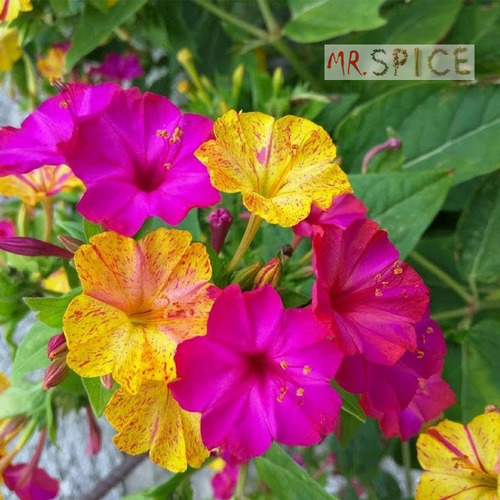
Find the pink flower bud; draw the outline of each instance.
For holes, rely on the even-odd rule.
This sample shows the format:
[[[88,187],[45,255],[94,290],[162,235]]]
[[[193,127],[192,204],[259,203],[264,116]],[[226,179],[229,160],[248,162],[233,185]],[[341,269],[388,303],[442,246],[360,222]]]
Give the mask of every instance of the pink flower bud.
[[[255,278],[254,285],[254,289],[260,288],[266,284],[270,284],[275,288],[278,284],[281,278],[281,273],[282,265],[279,258],[276,257],[269,260],[258,272]]]
[[[234,275],[233,282],[239,284],[242,290],[246,290],[252,288],[256,276],[258,272],[262,266],[259,262],[256,262],[240,270]]]
[[[214,249],[216,253],[220,252],[222,248],[229,230],[233,221],[232,217],[229,211],[223,208],[219,208],[211,212],[208,217],[208,222],[211,232],[211,245]]]
[[[65,379],[68,372],[68,367],[66,363],[66,356],[62,357],[59,357],[53,360],[50,366],[46,369],[43,380],[43,389],[47,390],[60,384]]]
[[[60,235],[56,237],[62,245],[69,251],[73,253],[82,245],[84,244],[84,242],[76,238],[71,237],[71,236],[64,235]]]
[[[85,406],[87,417],[89,429],[89,437],[86,452],[89,456],[94,456],[100,451],[101,447],[101,430],[89,405]]]
[[[103,386],[105,388],[109,390],[111,389],[113,385],[113,380],[111,372],[110,374],[103,375],[100,379]]]
[[[72,253],[65,249],[43,241],[32,238],[24,237],[11,237],[9,238],[0,238],[0,249],[15,254],[27,256],[48,256],[64,258],[69,260],[73,258],[73,253]]]
[[[49,359],[52,360],[62,355],[66,355],[68,351],[66,340],[64,333],[60,333],[50,338],[47,348],[47,354]]]

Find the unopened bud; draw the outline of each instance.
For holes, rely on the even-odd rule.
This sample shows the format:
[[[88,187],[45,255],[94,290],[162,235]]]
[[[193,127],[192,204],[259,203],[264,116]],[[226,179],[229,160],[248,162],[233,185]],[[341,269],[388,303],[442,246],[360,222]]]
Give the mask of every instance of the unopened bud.
[[[281,67],[277,67],[274,71],[272,78],[272,88],[273,94],[274,96],[278,96],[283,86],[284,82],[284,80],[283,71]]]
[[[192,62],[193,58],[192,52],[188,49],[186,48],[182,48],[184,49],[179,50],[177,54],[177,59],[180,64],[184,66]]]
[[[101,376],[100,380],[103,387],[109,390],[111,389],[113,385],[113,380],[111,372],[110,374],[108,374]]]
[[[89,431],[89,437],[86,452],[89,456],[94,456],[100,451],[101,447],[101,430],[89,405],[85,407],[87,416]]]
[[[256,275],[262,266],[259,262],[256,262],[240,270],[234,275],[233,282],[239,284],[242,290],[247,290],[253,287]]]
[[[73,258],[73,254],[65,249],[52,244],[37,239],[26,237],[12,237],[8,238],[0,239],[0,249],[15,254],[27,256],[50,256],[71,259]]]
[[[232,217],[229,211],[223,208],[219,208],[211,212],[208,217],[208,222],[211,232],[211,245],[214,249],[216,253],[220,252],[222,248],[229,230],[233,221]]]
[[[234,71],[232,75],[232,90],[231,95],[235,103],[236,103],[239,97],[241,90],[244,74],[244,64],[239,64]]]
[[[50,366],[46,369],[43,380],[43,389],[47,390],[58,385],[63,382],[67,375],[68,371],[68,367],[66,363],[66,356],[62,357],[59,357],[53,360]]]
[[[188,81],[184,79],[178,81],[176,87],[178,92],[182,94],[186,94],[189,90],[190,85]]]
[[[64,235],[60,235],[56,237],[62,245],[69,251],[73,253],[82,245],[84,244],[84,242],[76,238],[71,237],[71,236]]]
[[[269,260],[258,272],[255,278],[254,285],[254,289],[260,288],[266,284],[269,284],[276,288],[281,278],[281,273],[282,265],[279,258],[276,257]]]
[[[50,338],[47,347],[47,354],[49,359],[52,360],[62,355],[66,355],[68,351],[66,340],[64,333],[60,333]]]

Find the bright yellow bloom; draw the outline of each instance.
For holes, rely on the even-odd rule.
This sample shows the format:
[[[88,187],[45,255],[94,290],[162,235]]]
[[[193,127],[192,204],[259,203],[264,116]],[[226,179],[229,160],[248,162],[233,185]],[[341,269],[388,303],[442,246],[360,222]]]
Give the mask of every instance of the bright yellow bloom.
[[[62,294],[69,293],[71,290],[66,272],[63,267],[61,267],[49,275],[46,279],[41,282],[42,286],[48,291]]]
[[[500,414],[495,410],[476,417],[467,425],[446,420],[429,429],[417,439],[418,461],[425,470],[417,487],[416,500],[443,500],[449,498],[455,500],[498,500],[500,496]]]
[[[67,50],[59,47],[51,47],[48,51],[47,55],[38,59],[37,63],[37,67],[41,75],[48,78],[62,78],[65,69],[66,57]]]
[[[5,176],[0,178],[0,194],[6,196],[17,196],[25,203],[31,206],[35,205],[44,198],[52,196],[60,192],[68,191],[75,188],[82,188],[83,184],[73,173],[69,167],[65,165],[57,166],[43,166],[28,173]]]
[[[149,381],[143,383],[138,395],[130,395],[124,389],[119,389],[113,396],[105,411],[106,416],[110,422],[119,432],[114,438],[114,442],[118,449],[133,455],[143,453],[149,450],[151,460],[161,466],[173,472],[180,472],[185,471],[188,465],[195,468],[200,467],[209,454],[202,442],[200,430],[200,414],[187,412],[181,408],[172,396],[165,382],[153,382]]]
[[[22,57],[22,53],[20,49],[17,31],[13,29],[4,26],[0,26],[0,71],[10,71],[12,68],[14,63]]]
[[[333,197],[352,191],[346,174],[334,163],[336,149],[330,137],[324,129],[308,120],[293,116],[286,116],[278,120],[258,112],[238,113],[233,110],[223,115],[214,125],[215,140],[208,141],[201,145],[195,154],[198,159],[207,166],[213,186],[221,191],[231,193],[242,192],[244,206],[252,213],[271,223],[286,227],[293,226],[307,217],[313,204],[324,210],[330,207]]]
[[[17,18],[20,12],[31,11],[33,7],[30,0],[0,0],[0,21],[9,21]]]
[[[83,294],[72,300],[64,316],[63,327],[69,350],[66,364],[80,375],[86,377],[102,376],[110,373],[130,393],[137,394],[143,378],[150,380],[167,380],[175,370],[173,358],[177,344],[183,340],[206,333],[207,317],[219,289],[208,283],[212,272],[209,258],[203,243],[192,243],[190,232],[160,228],[138,241],[112,232],[105,232],[91,238],[90,245],[83,245],[76,251],[74,260],[83,288]]]

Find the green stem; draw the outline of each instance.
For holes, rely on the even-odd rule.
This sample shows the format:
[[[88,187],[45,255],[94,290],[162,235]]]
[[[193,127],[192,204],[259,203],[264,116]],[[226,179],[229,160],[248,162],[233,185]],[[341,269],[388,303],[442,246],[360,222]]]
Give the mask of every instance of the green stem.
[[[245,489],[248,473],[249,461],[240,466],[239,470],[237,483],[234,496],[234,500],[245,500]]]
[[[235,253],[227,268],[228,272],[232,271],[237,265],[250,245],[254,238],[262,222],[261,218],[253,214],[252,214],[248,222],[245,232]]]
[[[251,34],[262,40],[268,40],[268,35],[265,31],[260,29],[245,21],[244,21],[220,8],[209,1],[205,0],[194,0],[194,2],[221,19],[236,26],[250,34]]]
[[[474,303],[474,297],[467,293],[466,289],[450,276],[435,264],[431,262],[418,252],[415,251],[410,253],[410,257],[433,274],[458,295],[468,304]]]
[[[402,457],[404,472],[405,480],[406,492],[408,496],[412,496],[413,490],[413,483],[411,475],[411,455],[409,441],[401,442]]]
[[[268,31],[273,34],[278,34],[280,30],[279,26],[268,4],[267,0],[257,0],[258,5],[265,23]]]
[[[311,249],[305,253],[297,262],[296,264],[300,266],[305,264],[312,258],[313,250]]]
[[[449,319],[459,318],[467,316],[470,312],[470,308],[466,307],[465,308],[461,308],[442,312],[441,313],[433,314],[432,317],[435,321],[441,321]]]
[[[28,235],[30,219],[28,215],[28,207],[24,202],[20,207],[18,212],[16,224],[17,234],[22,237]]]
[[[51,237],[53,226],[53,199],[50,197],[46,197],[41,202],[44,210],[45,218],[45,225],[43,241],[49,242]]]

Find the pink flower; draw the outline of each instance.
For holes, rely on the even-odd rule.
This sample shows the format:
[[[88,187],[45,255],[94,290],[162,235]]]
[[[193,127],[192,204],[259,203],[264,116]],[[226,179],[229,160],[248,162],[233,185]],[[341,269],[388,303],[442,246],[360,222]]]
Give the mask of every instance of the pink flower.
[[[25,173],[45,165],[59,165],[67,163],[66,157],[68,146],[74,130],[74,119],[78,117],[87,117],[101,110],[108,105],[112,95],[118,91],[119,87],[113,84],[105,84],[94,86],[83,84],[68,84],[60,94],[48,99],[23,121],[20,129],[5,127],[0,129],[0,176]]]
[[[0,220],[0,238],[10,238],[15,236],[16,228],[15,230],[15,225],[12,221],[5,219],[4,220]]]
[[[401,436],[404,441],[420,431],[421,424],[435,417],[454,402],[454,395],[446,383],[439,379],[446,351],[446,346],[442,332],[438,324],[428,317],[416,325],[417,347],[416,352],[407,352],[393,366],[386,366],[369,362],[361,355],[345,356],[336,378],[341,387],[350,392],[361,393],[360,404],[366,414],[378,419],[382,430],[387,437]]]
[[[170,384],[174,397],[185,410],[201,412],[201,431],[204,443],[210,449],[219,447],[242,461],[261,455],[268,449],[273,439],[287,445],[310,445],[318,443],[322,437],[336,429],[341,400],[329,383],[337,371],[342,356],[335,344],[326,338],[328,331],[325,326],[317,322],[309,309],[284,309],[278,293],[269,284],[252,292],[243,293],[237,285],[231,285],[224,290],[214,304],[209,316],[207,335],[180,343],[175,357],[178,379]]]
[[[427,310],[429,298],[427,288],[416,272],[408,265],[398,261],[398,251],[388,240],[386,232],[378,229],[378,225],[370,220],[355,220],[344,230],[336,226],[324,226],[323,230],[317,231],[313,239],[313,263],[317,280],[313,286],[313,311],[319,320],[329,323],[337,344],[346,355],[360,353],[372,362],[389,365],[394,364],[407,350],[414,351],[417,346],[414,324],[422,319]]]
[[[211,482],[215,499],[219,499],[223,500],[232,498],[236,487],[238,476],[238,465],[231,462],[226,462],[222,470],[214,475]]]
[[[139,78],[144,73],[139,59],[136,54],[131,54],[125,55],[114,53],[108,53],[101,65],[91,69],[91,73],[99,74],[103,76],[120,82],[121,81],[131,80],[135,78]]]
[[[220,198],[219,193],[211,186],[207,170],[193,155],[200,144],[211,137],[212,123],[208,118],[193,114],[183,114],[167,98],[147,92],[143,96],[136,87],[116,94],[107,108],[100,113],[80,122],[68,159],[69,164],[75,173],[85,184],[87,189],[78,205],[79,212],[94,223],[102,223],[105,227],[127,236],[135,234],[147,217],[156,216],[173,225],[178,224],[193,207],[208,207],[218,202]]]
[[[314,206],[313,205],[309,216],[294,227],[293,232],[299,236],[313,238],[314,226],[322,226],[335,225],[345,229],[352,221],[365,218],[367,210],[363,203],[352,194],[344,194],[334,198],[329,209],[324,211]]]

